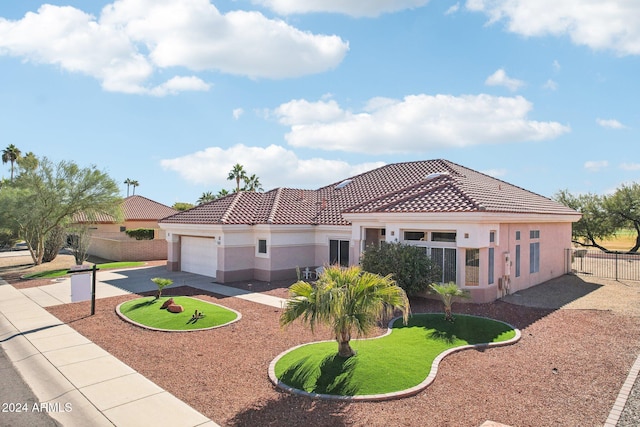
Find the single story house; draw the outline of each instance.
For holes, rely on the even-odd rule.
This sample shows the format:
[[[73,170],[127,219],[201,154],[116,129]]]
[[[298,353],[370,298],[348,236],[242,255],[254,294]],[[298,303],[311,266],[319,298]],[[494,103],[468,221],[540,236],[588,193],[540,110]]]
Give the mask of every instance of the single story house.
[[[91,233],[91,242],[87,253],[105,259],[117,261],[136,261],[159,260],[167,259],[167,247],[164,230],[161,230],[158,224],[158,220],[177,213],[177,210],[139,195],[134,195],[124,199],[121,205],[122,213],[122,218],[118,220],[110,215],[100,215],[90,221],[82,215],[78,215],[73,222],[88,225]],[[127,235],[125,231],[138,228],[154,229],[154,238],[150,240],[137,240]]]
[[[530,287],[566,273],[565,251],[570,248],[572,223],[581,218],[579,213],[550,199],[449,161],[440,159],[390,164],[334,183],[316,190],[277,188],[267,192],[239,192],[159,220],[160,229],[165,230],[168,244],[168,269],[186,271],[213,277],[219,283],[247,280],[271,281],[296,277],[296,270],[336,263],[343,265],[356,265],[367,246],[397,241],[421,247],[442,269],[442,282],[455,282],[460,288],[469,290],[475,302],[489,302],[505,294]]]

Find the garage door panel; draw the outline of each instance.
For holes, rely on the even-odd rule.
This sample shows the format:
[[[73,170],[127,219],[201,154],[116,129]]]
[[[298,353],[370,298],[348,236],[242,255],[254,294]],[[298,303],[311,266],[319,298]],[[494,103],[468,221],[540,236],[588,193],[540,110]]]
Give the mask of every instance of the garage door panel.
[[[209,238],[186,236],[181,236],[181,270],[187,272],[204,275],[211,277],[215,277],[217,268],[217,246],[214,238]]]

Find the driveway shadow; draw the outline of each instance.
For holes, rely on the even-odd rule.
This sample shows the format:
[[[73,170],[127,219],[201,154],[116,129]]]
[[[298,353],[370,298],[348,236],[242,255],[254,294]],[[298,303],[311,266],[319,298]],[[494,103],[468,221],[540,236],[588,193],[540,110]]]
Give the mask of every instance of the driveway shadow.
[[[556,310],[561,308],[594,292],[602,288],[604,285],[583,280],[581,277],[573,275],[564,275],[559,277],[524,290],[519,291],[501,298],[502,301],[518,305],[530,307]]]

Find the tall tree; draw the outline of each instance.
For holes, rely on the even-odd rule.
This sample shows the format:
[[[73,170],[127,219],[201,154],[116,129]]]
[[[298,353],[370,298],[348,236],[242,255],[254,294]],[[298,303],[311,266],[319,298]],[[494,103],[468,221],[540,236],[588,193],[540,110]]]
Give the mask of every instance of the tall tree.
[[[135,195],[135,188],[140,185],[138,181],[136,180],[131,180],[130,184],[133,188],[132,194]]]
[[[199,205],[210,202],[216,199],[216,196],[210,191],[206,191],[208,192],[203,192],[199,199],[196,202],[197,205]]]
[[[257,174],[252,174],[251,176],[247,177],[244,179],[245,185],[243,189],[245,191],[255,192],[259,192],[263,191],[263,189],[259,179],[260,178],[255,175]]]
[[[127,186],[127,197],[129,197],[129,193],[131,184],[132,184],[133,180],[132,180],[128,178],[126,180],[125,178],[124,184],[128,185]]]
[[[610,214],[605,210],[602,196],[590,193],[578,195],[573,195],[566,190],[562,190],[554,195],[555,200],[581,213],[582,215],[581,219],[572,225],[572,241],[584,247],[594,247],[607,252],[609,250],[601,245],[597,242],[612,236],[615,232],[616,226],[612,219]]]
[[[17,160],[21,157],[21,152],[15,145],[11,144],[3,150],[2,153],[2,160],[3,164],[10,162],[11,166],[11,182],[14,178],[14,165]]]
[[[37,168],[25,170],[16,178],[15,183],[0,191],[0,205],[4,206],[3,217],[11,227],[17,229],[20,237],[26,241],[35,265],[43,263],[44,245],[49,235],[56,227],[68,224],[74,216],[81,213],[87,218],[94,218],[99,214],[106,214],[117,218],[121,217],[120,207],[121,201],[118,186],[107,174],[98,170],[94,167],[82,168],[70,161],[63,161],[55,165],[46,158],[42,158]]]
[[[229,173],[227,179],[231,181],[235,180],[236,184],[236,192],[241,191],[240,182],[247,179],[247,174],[244,168],[241,164],[237,163],[233,167]]]
[[[21,170],[33,169],[37,168],[38,164],[38,160],[35,154],[30,151],[24,155],[19,157],[16,162]]]
[[[355,353],[349,344],[354,332],[360,335],[366,334],[383,318],[392,315],[397,308],[401,311],[406,325],[410,310],[409,302],[405,292],[395,284],[390,275],[385,277],[363,271],[357,266],[345,268],[338,266],[332,266],[325,269],[315,284],[299,281],[290,287],[290,296],[280,317],[280,324],[284,326],[298,319],[308,324],[313,332],[318,324],[325,324],[331,328],[338,343],[338,354],[342,357],[352,357]]]
[[[604,208],[606,212],[610,214],[616,228],[633,228],[636,233],[636,242],[629,252],[637,252],[640,248],[640,184],[636,183],[628,185],[623,185],[617,188],[613,195],[604,197]]]

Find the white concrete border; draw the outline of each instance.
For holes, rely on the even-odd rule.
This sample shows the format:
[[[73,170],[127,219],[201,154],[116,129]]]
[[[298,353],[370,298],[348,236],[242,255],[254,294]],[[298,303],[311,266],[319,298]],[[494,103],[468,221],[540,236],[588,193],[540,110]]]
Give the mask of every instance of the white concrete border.
[[[313,393],[307,392],[290,386],[280,381],[275,374],[275,366],[280,359],[285,355],[301,347],[321,342],[332,342],[332,340],[327,340],[308,343],[296,346],[285,351],[278,355],[270,364],[268,370],[268,374],[271,381],[278,388],[296,395],[317,399],[347,401],[381,401],[399,399],[417,394],[429,386],[435,379],[439,364],[446,356],[463,350],[472,349],[482,349],[492,347],[499,347],[513,344],[517,342],[521,339],[521,331],[510,324],[506,322],[482,316],[478,316],[462,314],[456,316],[464,316],[488,319],[505,324],[515,331],[515,337],[508,340],[496,343],[485,343],[456,347],[445,351],[441,353],[433,360],[429,374],[422,382],[413,387],[400,391],[381,394],[363,395],[348,396]],[[391,320],[385,334],[370,339],[378,339],[389,335],[392,331],[392,324],[401,317],[396,317]],[[438,313],[416,313],[419,314],[440,314]]]
[[[194,332],[210,330],[220,328],[234,323],[238,321],[242,318],[242,314],[235,310],[225,306],[211,302],[188,296],[179,296],[181,297],[188,298],[206,303],[207,304],[214,305],[235,313],[236,315],[235,319],[223,324],[210,327],[186,330],[179,330],[165,329],[152,327],[136,322],[125,315],[120,311],[120,307],[124,304],[139,299],[144,299],[150,297],[143,297],[125,301],[117,305],[115,309],[117,315],[122,319],[127,322],[147,330],[166,332],[174,332],[178,333],[183,332]]]

